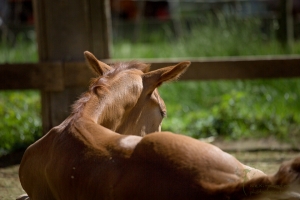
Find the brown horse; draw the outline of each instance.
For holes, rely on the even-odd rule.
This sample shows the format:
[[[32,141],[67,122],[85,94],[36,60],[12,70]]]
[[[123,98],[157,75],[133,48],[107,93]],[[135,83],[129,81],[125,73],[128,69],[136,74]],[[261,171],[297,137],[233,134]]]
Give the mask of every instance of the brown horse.
[[[19,174],[22,186],[32,200],[40,199],[156,199],[281,199],[295,198],[299,197],[300,173],[300,158],[294,160],[284,164],[275,176],[267,176],[260,171],[244,165],[231,156],[212,145],[181,135],[165,132],[160,132],[160,125],[166,110],[163,102],[155,89],[164,82],[175,79],[185,71],[190,63],[183,62],[176,65],[148,72],[150,66],[140,63],[120,63],[114,66],[109,66],[99,61],[91,54],[86,51],[85,55],[89,64],[99,76],[92,83],[88,91],[75,103],[72,114],[60,125],[54,128],[42,138],[27,149],[21,162]],[[18,199],[28,198],[23,196]],[[146,135],[141,137],[135,135]]]
[[[47,182],[47,176],[51,176],[45,169],[50,171],[57,167],[62,166],[61,173],[65,170],[63,165],[56,165],[59,163],[61,164],[67,160],[74,158],[73,162],[77,162],[76,154],[82,153],[86,155],[90,155],[94,158],[96,163],[107,159],[111,159],[114,154],[126,157],[130,156],[133,146],[142,138],[133,136],[128,137],[117,134],[122,132],[122,135],[136,135],[143,136],[148,133],[160,131],[161,122],[166,113],[166,107],[156,88],[164,82],[176,79],[186,70],[190,62],[179,63],[178,65],[147,73],[150,69],[150,65],[137,62],[119,63],[111,66],[99,61],[90,52],[85,52],[85,56],[88,63],[91,68],[99,77],[93,80],[88,90],[73,106],[73,112],[63,123],[49,131],[46,135],[28,148],[25,153],[20,166],[20,180],[23,187],[32,199],[53,199],[50,189],[52,182]],[[60,155],[65,158],[56,158],[55,154]],[[55,168],[51,169],[50,165],[55,165]],[[91,155],[97,154],[96,158]],[[123,152],[119,155],[118,151]],[[63,149],[68,151],[61,151]]]

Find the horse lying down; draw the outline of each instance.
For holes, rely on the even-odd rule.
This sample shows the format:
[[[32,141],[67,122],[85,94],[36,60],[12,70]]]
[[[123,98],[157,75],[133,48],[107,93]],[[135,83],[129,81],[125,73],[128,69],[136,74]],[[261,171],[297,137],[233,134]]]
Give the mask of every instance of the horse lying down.
[[[214,199],[300,199],[300,157],[282,164],[276,175],[268,176],[258,170],[242,164],[232,156],[212,145],[189,137],[169,132],[161,132],[160,128],[162,120],[166,113],[165,104],[158,94],[157,89],[162,83],[177,79],[189,66],[191,62],[183,62],[176,65],[155,70],[149,72],[149,65],[136,62],[120,63],[110,66],[96,59],[92,53],[85,52],[86,61],[98,76],[91,84],[88,91],[74,104],[72,114],[60,125],[52,129],[43,137],[29,147],[26,151],[21,162],[19,172],[20,181],[27,194],[20,196],[17,200],[26,199],[36,200],[99,199],[150,199],[203,199],[207,200]]]

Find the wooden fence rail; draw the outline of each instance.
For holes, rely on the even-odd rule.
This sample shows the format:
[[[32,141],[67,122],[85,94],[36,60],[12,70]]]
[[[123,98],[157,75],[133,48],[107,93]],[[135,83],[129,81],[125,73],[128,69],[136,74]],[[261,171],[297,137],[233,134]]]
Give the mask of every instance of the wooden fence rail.
[[[182,76],[180,80],[208,80],[231,79],[247,79],[270,78],[283,78],[300,77],[300,56],[282,56],[270,57],[266,56],[264,57],[240,57],[218,58],[205,59],[193,58],[171,59],[140,59],[141,61],[152,64],[151,68],[156,69],[177,63],[184,60],[190,60],[192,63],[188,71]],[[4,64],[0,65],[0,89],[38,89],[46,91],[62,91],[66,88],[75,87],[86,87],[88,84],[90,79],[93,75],[84,62],[57,62],[53,63],[40,63],[18,64]],[[112,63],[117,62],[120,60],[105,60],[105,62]]]

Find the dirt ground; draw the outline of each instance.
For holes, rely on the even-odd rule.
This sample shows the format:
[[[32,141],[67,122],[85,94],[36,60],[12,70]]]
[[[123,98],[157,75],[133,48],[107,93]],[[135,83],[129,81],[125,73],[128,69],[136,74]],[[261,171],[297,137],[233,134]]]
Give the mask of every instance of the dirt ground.
[[[281,162],[297,157],[295,156],[300,156],[300,151],[288,151],[265,151],[247,152],[243,151],[237,152],[228,152],[233,155],[245,164],[259,169],[263,171],[268,174],[274,174],[278,169]],[[11,165],[3,167],[0,167],[0,200],[11,200],[24,193],[18,179],[18,171],[19,165],[17,164],[15,165]]]
[[[18,172],[19,165],[14,165],[12,166],[7,167],[3,168],[0,168],[0,199],[3,200],[11,200],[16,199],[17,195],[18,196],[25,192],[23,191],[19,181]]]

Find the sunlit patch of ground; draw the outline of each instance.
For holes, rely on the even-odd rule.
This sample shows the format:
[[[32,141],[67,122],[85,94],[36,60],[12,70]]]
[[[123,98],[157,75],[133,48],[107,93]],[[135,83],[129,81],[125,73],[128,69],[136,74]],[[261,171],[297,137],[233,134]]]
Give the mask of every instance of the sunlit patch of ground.
[[[19,165],[13,165],[13,166],[2,168],[0,168],[0,199],[3,200],[11,200],[15,199],[20,195],[24,193],[24,192],[19,181],[18,173]]]
[[[300,152],[294,151],[259,151],[257,152],[229,152],[233,155],[239,160],[243,163],[250,166],[261,170],[267,174],[274,174],[278,170],[281,163],[288,160],[295,158],[296,156],[300,156]]]

